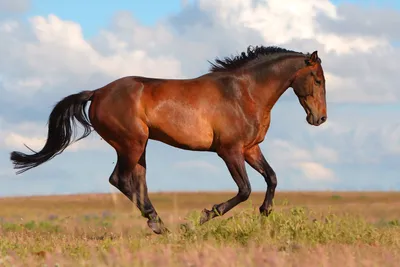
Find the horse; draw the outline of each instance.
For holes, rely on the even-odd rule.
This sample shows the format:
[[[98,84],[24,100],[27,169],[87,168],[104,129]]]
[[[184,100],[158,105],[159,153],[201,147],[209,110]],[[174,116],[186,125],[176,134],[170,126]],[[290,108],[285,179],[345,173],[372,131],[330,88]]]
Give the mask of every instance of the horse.
[[[282,94],[291,86],[306,114],[306,121],[313,126],[319,126],[327,120],[326,94],[324,73],[317,50],[310,54],[298,52],[275,46],[249,46],[246,51],[220,59],[217,56],[206,74],[194,78],[184,79],[153,78],[142,76],[123,76],[96,90],[86,90],[67,96],[55,104],[48,119],[48,130],[46,143],[39,152],[32,151],[30,155],[15,151],[11,152],[10,159],[13,163],[17,175],[46,162],[63,152],[67,146],[88,136],[92,131],[96,131],[116,152],[117,160],[115,167],[109,178],[109,183],[125,195],[140,211],[150,229],[156,234],[162,234],[170,232],[161,219],[149,198],[146,180],[146,148],[149,140],[158,141],[179,149],[216,153],[224,162],[239,191],[229,200],[215,205],[209,210],[205,208],[201,211],[200,226],[217,216],[221,216],[249,198],[252,189],[245,167],[246,162],[265,179],[267,186],[264,200],[259,209],[261,215],[269,216],[273,208],[273,201],[277,184],[277,175],[265,158],[259,146],[263,141],[270,126],[271,110]],[[76,127],[76,120],[83,126],[85,132],[78,138],[72,136]],[[89,101],[91,104],[86,114],[85,108]]]

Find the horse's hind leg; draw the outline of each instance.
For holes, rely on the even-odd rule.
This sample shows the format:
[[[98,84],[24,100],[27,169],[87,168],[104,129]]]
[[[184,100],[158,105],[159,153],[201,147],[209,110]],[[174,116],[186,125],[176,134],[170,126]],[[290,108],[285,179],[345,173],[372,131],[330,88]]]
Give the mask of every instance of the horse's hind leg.
[[[117,188],[136,205],[141,212],[143,217],[148,218],[148,226],[158,235],[169,231],[164,225],[157,213],[149,198],[146,180],[146,161],[145,157],[147,140],[145,145],[136,145],[130,148],[127,153],[118,152],[118,160],[115,168],[109,180],[111,184]]]

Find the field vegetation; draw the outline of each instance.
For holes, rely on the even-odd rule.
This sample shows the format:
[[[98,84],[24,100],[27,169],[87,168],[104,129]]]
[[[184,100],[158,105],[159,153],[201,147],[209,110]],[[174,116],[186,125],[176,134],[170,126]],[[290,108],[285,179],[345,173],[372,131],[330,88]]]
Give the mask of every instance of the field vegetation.
[[[356,192],[278,192],[275,199],[275,211],[267,218],[259,216],[258,209],[265,193],[253,193],[250,199],[227,214],[200,226],[198,222],[201,210],[232,197],[233,193],[153,193],[150,197],[171,233],[161,236],[153,234],[136,208],[120,194],[104,194],[8,198],[0,199],[0,266],[194,266],[244,266],[248,267],[257,266],[397,266],[400,261],[400,193]]]

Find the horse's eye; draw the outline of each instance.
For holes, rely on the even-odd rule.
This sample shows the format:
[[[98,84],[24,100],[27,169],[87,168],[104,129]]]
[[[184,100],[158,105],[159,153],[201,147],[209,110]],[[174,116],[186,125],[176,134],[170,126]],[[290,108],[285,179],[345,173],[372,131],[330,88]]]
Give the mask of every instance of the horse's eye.
[[[316,80],[315,78],[315,84],[319,86],[320,84],[321,86],[321,80]]]

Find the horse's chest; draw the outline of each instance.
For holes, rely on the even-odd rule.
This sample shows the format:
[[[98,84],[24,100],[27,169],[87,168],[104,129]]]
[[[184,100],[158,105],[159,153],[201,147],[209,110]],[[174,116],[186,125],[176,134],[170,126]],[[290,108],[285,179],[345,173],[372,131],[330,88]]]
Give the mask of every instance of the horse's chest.
[[[268,130],[270,125],[270,118],[269,114],[265,116],[264,116],[258,120],[257,124],[255,133],[253,137],[253,142],[251,143],[257,144],[263,141]]]

